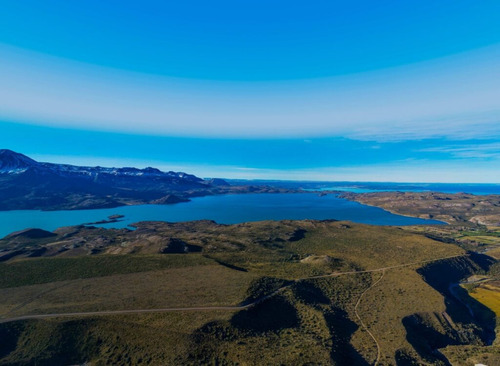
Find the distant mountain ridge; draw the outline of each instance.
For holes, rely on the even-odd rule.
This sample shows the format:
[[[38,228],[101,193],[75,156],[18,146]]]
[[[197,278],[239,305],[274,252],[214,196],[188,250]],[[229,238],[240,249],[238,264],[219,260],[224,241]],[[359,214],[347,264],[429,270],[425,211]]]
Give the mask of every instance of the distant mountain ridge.
[[[113,207],[128,204],[136,204],[156,202],[177,202],[188,201],[187,197],[219,193],[220,184],[213,184],[194,175],[181,172],[163,172],[158,169],[149,167],[144,169],[129,167],[119,168],[91,167],[38,162],[22,154],[3,148],[0,152],[0,210],[21,209],[68,209]]]
[[[95,176],[102,174],[107,174],[117,176],[149,176],[177,178],[200,182],[204,180],[193,175],[182,172],[176,172],[172,171],[166,172],[161,171],[155,168],[149,167],[142,169],[132,167],[114,168],[107,168],[98,166],[94,167],[84,166],[78,166],[66,164],[61,164],[38,162],[22,154],[6,149],[0,149],[0,174],[17,174],[22,173],[29,169],[35,169],[56,172],[60,174],[69,174]]]
[[[290,190],[265,186],[239,185],[231,185],[221,178],[205,180],[194,175],[183,172],[164,172],[152,167],[141,169],[130,167],[116,168],[79,166],[39,162],[19,153],[5,149],[0,149],[0,210],[17,210],[24,209],[57,210],[108,208],[126,205],[151,204],[170,204],[188,201],[192,197],[229,193],[242,193],[285,192]]]

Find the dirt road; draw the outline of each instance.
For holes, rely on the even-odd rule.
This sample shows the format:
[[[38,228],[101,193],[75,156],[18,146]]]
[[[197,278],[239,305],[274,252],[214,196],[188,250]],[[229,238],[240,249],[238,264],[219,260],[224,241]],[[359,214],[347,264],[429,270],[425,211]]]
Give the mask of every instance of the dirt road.
[[[119,310],[84,312],[63,313],[41,314],[35,314],[6,318],[0,318],[0,323],[4,323],[22,320],[35,319],[41,319],[61,317],[72,317],[95,316],[110,315],[133,314],[167,312],[190,311],[215,311],[219,310],[226,311],[237,311],[250,308],[281,292],[293,284],[292,283],[282,287],[274,292],[251,303],[243,305],[233,306],[182,307],[174,308],[141,309]],[[384,267],[375,269],[358,271],[351,271],[334,273],[326,275],[315,276],[297,279],[293,282],[349,275],[365,273],[379,272],[399,268],[428,263],[441,260],[461,257],[465,255],[458,255],[438,258],[424,261],[408,263],[404,264]],[[361,301],[362,295],[358,301]],[[377,282],[381,280],[382,276]]]

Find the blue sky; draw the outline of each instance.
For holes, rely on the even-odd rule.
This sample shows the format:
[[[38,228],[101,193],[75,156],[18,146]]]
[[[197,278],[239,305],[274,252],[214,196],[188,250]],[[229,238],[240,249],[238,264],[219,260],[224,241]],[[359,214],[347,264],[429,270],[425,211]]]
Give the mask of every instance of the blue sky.
[[[76,3],[63,1],[8,1],[3,2],[0,20],[0,145],[43,160],[82,164],[156,166],[165,169],[185,170],[204,176],[256,178],[385,181],[500,182],[500,3],[496,1],[329,1],[309,3],[289,1],[140,2],[118,1]]]

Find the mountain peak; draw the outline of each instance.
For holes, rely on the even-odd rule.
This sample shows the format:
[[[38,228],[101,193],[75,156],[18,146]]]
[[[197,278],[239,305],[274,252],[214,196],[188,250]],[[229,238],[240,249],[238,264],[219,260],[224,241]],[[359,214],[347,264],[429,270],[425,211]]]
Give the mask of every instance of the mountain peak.
[[[0,156],[15,155],[23,155],[21,154],[8,149],[0,149]]]
[[[36,161],[22,154],[6,149],[0,149],[0,172],[10,172],[23,171],[31,167],[38,165]]]
[[[186,183],[197,184],[201,184],[203,180],[193,175],[182,172],[164,172],[156,168],[149,167],[142,169],[132,167],[114,168],[79,166],[72,165],[38,162],[22,154],[6,149],[0,149],[0,174],[12,174],[16,175],[24,172],[31,168],[36,168],[37,172],[41,172],[55,174],[61,177],[75,177],[77,176],[94,177],[99,174],[101,182],[107,175],[107,179],[125,177],[142,177],[145,179],[155,177],[168,180],[180,180]]]

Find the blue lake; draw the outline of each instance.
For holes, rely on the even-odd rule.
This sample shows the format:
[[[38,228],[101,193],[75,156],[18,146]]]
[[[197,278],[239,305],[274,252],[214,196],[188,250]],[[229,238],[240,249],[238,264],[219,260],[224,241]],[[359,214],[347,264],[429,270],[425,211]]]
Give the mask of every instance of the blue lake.
[[[392,191],[389,189],[377,189],[363,188],[353,187],[347,186],[349,187],[339,186],[334,186],[332,187],[310,188],[303,188],[304,191],[311,192],[316,192],[337,191],[344,192],[361,193],[384,192]],[[415,192],[422,192],[425,190],[412,190]]]
[[[349,220],[354,222],[377,225],[443,224],[442,222],[408,217],[392,214],[379,208],[371,207],[339,198],[334,195],[319,196],[313,193],[297,193],[295,194],[247,194],[211,196],[195,198],[190,202],[171,205],[149,205],[127,206],[108,209],[65,211],[38,211],[32,210],[4,211],[0,212],[0,238],[12,232],[28,228],[40,228],[51,231],[59,227],[93,222],[105,219],[111,215],[118,214],[126,216],[121,221],[97,226],[112,228],[123,228],[134,222],[145,221],[167,221],[174,222],[207,219],[213,220],[219,223],[230,224],[251,221],[293,219],[326,219]]]

